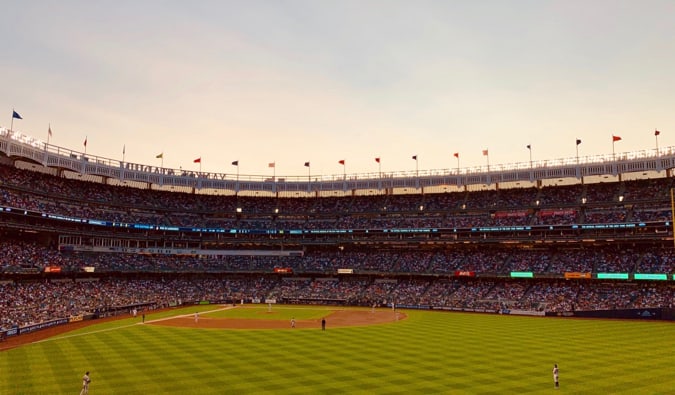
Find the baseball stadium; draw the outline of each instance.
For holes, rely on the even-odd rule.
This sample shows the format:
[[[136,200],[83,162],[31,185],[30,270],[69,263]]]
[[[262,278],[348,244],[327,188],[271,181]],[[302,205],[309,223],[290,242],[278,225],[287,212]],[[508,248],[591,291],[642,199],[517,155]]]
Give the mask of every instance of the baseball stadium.
[[[7,128],[0,128],[0,394],[73,394],[80,391],[81,376],[87,371],[94,394],[341,394],[504,394],[535,394],[555,391],[550,370],[559,366],[560,393],[672,394],[675,387],[672,363],[675,352],[675,241],[673,234],[675,147],[467,168],[334,175],[270,176],[200,172],[116,160],[57,146]]]

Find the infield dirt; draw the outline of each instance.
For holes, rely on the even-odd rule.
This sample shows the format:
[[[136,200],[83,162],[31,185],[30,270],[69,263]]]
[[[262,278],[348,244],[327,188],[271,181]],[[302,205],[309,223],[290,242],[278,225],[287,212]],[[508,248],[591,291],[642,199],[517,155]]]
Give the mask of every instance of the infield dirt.
[[[292,329],[289,321],[276,319],[245,319],[223,318],[211,318],[201,315],[196,323],[192,315],[148,322],[152,325],[197,328],[224,329]],[[380,324],[406,319],[408,315],[404,313],[385,310],[368,311],[364,310],[331,310],[325,316],[327,328],[354,326],[364,326]],[[314,320],[296,320],[295,329],[317,328],[321,330],[321,319]]]

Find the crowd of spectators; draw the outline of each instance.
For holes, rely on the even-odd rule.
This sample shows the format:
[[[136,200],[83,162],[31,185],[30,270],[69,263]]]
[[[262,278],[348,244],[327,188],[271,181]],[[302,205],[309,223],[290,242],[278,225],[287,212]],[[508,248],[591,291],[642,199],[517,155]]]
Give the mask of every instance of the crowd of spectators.
[[[595,184],[533,188],[520,188],[444,193],[309,198],[305,197],[287,198],[232,196],[172,192],[87,182],[0,165],[0,206],[84,219],[163,226],[231,228],[246,229],[377,229],[400,228],[461,228],[494,226],[555,225],[575,223],[610,223],[631,221],[662,220],[664,215],[670,212],[670,200],[664,191],[670,188],[671,182],[669,178]]]
[[[68,250],[61,251],[55,246],[47,246],[34,242],[5,238],[0,241],[0,273],[42,272],[47,267],[59,267],[62,272],[79,273],[87,266],[98,273],[122,272],[139,273],[165,272],[170,273],[248,273],[253,272],[270,273],[276,268],[289,268],[298,273],[336,273],[340,269],[352,269],[361,273],[451,274],[457,271],[466,271],[481,274],[508,274],[512,272],[527,272],[558,275],[568,272],[595,273],[675,273],[675,254],[671,248],[635,247],[618,249],[614,246],[583,248],[490,248],[468,247],[448,249],[373,249],[307,248],[301,253],[280,256],[259,254],[187,255],[110,252],[76,252]]]

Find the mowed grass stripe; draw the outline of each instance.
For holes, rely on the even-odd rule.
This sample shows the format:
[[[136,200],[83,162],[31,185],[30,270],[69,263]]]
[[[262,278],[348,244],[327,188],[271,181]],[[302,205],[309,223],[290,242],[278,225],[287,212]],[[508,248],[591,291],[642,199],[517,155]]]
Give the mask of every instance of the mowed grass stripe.
[[[0,370],[5,378],[0,383],[0,394],[37,393],[74,393],[79,390],[81,376],[86,369],[92,372],[92,394],[171,393],[270,393],[298,394],[311,393],[407,393],[544,393],[552,390],[552,363],[560,364],[562,390],[575,393],[667,393],[675,387],[675,380],[669,373],[674,350],[675,327],[670,323],[552,319],[453,313],[409,311],[409,319],[388,324],[369,327],[328,328],[325,332],[313,329],[236,331],[163,327],[150,325],[128,325],[138,321],[110,323],[78,331],[77,335],[28,346],[0,353]],[[172,312],[176,314],[194,314],[195,308],[212,311],[215,306],[197,306]],[[146,316],[146,320],[169,316],[164,313]]]

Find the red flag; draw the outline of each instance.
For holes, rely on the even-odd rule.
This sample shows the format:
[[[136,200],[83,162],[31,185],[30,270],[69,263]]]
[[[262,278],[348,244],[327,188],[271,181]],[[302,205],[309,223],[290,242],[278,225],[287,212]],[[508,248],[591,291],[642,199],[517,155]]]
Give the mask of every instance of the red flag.
[[[269,164],[268,162],[268,167],[271,168],[275,168],[275,162],[270,162]]]
[[[344,165],[345,165],[345,160],[339,160],[339,164]]]
[[[380,163],[380,158],[378,157],[376,157],[375,160],[377,163]]]
[[[655,136],[659,136],[660,135],[660,131],[656,130],[655,130],[654,134]]]
[[[201,156],[200,158],[194,159],[194,161],[192,162],[197,163],[201,163]]]
[[[459,154],[460,153],[456,152],[452,155],[456,158],[459,158]]]
[[[304,166],[306,167],[310,167],[310,162],[305,162]]]
[[[417,160],[417,155],[413,155],[412,158],[413,160]]]
[[[488,150],[486,149],[482,151],[483,156],[488,156]]]
[[[619,136],[612,135],[612,141],[614,142],[622,140],[623,139]]]

